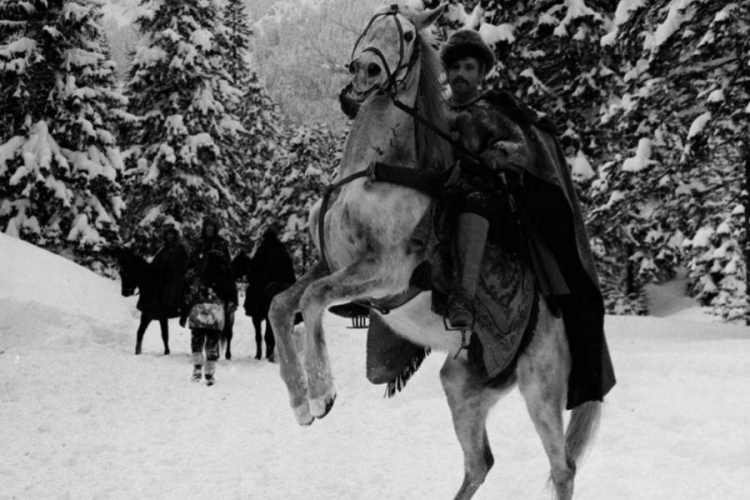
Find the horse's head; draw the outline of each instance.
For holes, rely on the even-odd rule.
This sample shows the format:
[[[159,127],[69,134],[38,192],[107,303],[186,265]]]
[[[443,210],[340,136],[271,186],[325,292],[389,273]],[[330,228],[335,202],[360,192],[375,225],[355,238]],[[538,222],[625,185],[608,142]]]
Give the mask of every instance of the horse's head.
[[[361,104],[373,93],[380,91],[393,95],[409,87],[415,87],[418,72],[414,70],[418,65],[421,45],[420,32],[436,21],[443,12],[445,4],[432,10],[417,12],[408,8],[393,5],[375,14],[359,38],[352,52],[352,59],[348,68],[352,78],[348,99]]]
[[[124,248],[118,248],[115,253],[121,280],[121,292],[122,296],[127,297],[133,296],[138,287],[138,283],[136,277],[136,269],[135,256],[131,250]]]

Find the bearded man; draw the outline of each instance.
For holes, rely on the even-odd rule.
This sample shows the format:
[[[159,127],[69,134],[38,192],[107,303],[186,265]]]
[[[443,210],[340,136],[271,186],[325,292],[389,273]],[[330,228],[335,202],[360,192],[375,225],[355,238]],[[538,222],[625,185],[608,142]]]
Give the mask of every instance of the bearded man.
[[[488,239],[499,241],[526,261],[533,270],[539,290],[555,312],[563,314],[572,360],[567,408],[571,409],[587,401],[601,401],[615,383],[614,372],[604,334],[604,304],[579,204],[567,162],[556,138],[553,123],[518,101],[508,92],[482,89],[486,74],[495,65],[495,54],[474,30],[461,30],[454,33],[441,49],[441,57],[452,93],[447,103],[451,135],[458,144],[455,148],[460,170],[460,201],[457,210],[454,244],[455,287],[448,301],[446,317],[452,329],[469,330],[474,322],[472,304],[480,278],[481,264]]]

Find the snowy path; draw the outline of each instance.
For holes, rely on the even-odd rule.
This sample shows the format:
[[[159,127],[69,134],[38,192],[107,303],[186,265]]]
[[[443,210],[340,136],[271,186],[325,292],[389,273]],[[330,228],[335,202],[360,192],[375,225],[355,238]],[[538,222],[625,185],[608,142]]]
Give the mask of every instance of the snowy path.
[[[451,498],[462,479],[462,458],[437,376],[443,356],[433,353],[400,396],[384,401],[382,387],[369,385],[364,376],[364,331],[347,328],[348,320],[327,316],[328,338],[340,395],[330,415],[307,429],[296,426],[276,365],[252,359],[254,348],[248,317],[237,317],[233,362],[220,361],[215,387],[190,383],[189,333],[171,321],[172,355],[164,358],[156,323],[146,333],[143,356],[132,355],[137,318],[133,300],[120,297],[118,283],[106,280],[48,253],[0,235],[0,419],[0,499],[265,499],[398,500]],[[599,438],[578,476],[576,499],[741,500],[750,498],[750,333],[747,328],[666,318],[607,317],[607,332],[619,381],[607,403]],[[488,424],[496,464],[476,499],[546,499],[547,462],[517,390],[512,392],[494,409]]]

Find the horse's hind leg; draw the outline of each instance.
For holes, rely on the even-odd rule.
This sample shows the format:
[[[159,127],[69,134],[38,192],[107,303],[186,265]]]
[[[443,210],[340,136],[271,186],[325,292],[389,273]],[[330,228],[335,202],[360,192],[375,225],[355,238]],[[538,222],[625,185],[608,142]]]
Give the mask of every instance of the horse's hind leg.
[[[467,500],[472,498],[485,479],[494,462],[488,439],[486,428],[486,419],[489,411],[503,394],[512,384],[513,380],[509,379],[505,385],[493,388],[487,387],[487,378],[476,373],[467,362],[465,351],[457,358],[450,354],[440,372],[441,380],[453,418],[454,428],[464,454],[464,480],[454,500]]]
[[[304,370],[294,329],[294,314],[299,308],[300,298],[309,284],[325,275],[328,271],[326,266],[319,262],[292,286],[274,297],[269,312],[268,318],[271,323],[276,338],[280,364],[280,372],[289,392],[290,402],[298,422],[302,425],[310,425],[314,419],[310,411],[307,394],[307,377]]]
[[[227,313],[226,321],[224,329],[222,333],[223,339],[223,343],[225,343],[225,359],[230,361],[232,357],[231,348],[231,343],[233,336],[234,312]]]
[[[161,331],[161,336],[163,341],[164,349],[164,355],[170,355],[169,340],[169,333],[168,318],[165,316],[163,316],[158,319],[160,325]]]
[[[266,344],[266,358],[269,362],[273,362],[275,358],[274,355],[275,344],[276,344],[272,325],[268,320],[266,323],[266,330],[264,335],[264,339]]]
[[[259,316],[253,316],[252,321],[255,333],[256,349],[255,359],[260,360],[262,356],[262,324],[263,318]],[[266,319],[266,329],[270,323],[270,319]]]
[[[575,470],[575,463],[566,449],[562,415],[567,389],[567,380],[570,369],[570,358],[562,318],[551,313],[544,302],[540,300],[540,314],[535,335],[525,354],[519,360],[517,371],[519,388],[526,402],[531,418],[540,437],[551,466],[551,479],[557,500],[571,500],[573,495]]]

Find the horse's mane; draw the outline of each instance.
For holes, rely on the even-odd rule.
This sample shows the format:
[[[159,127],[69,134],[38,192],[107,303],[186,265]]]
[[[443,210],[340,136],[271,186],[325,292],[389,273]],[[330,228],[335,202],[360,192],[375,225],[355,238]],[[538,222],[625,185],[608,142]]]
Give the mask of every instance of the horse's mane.
[[[416,102],[418,115],[442,131],[447,133],[448,129],[445,113],[445,102],[441,85],[442,75],[442,67],[437,50],[433,46],[433,35],[426,30],[421,30],[418,38],[420,45],[419,49],[421,53],[421,69]],[[449,167],[447,163],[451,161],[452,153],[449,143],[417,121],[415,130],[418,158],[420,168],[443,170]]]

